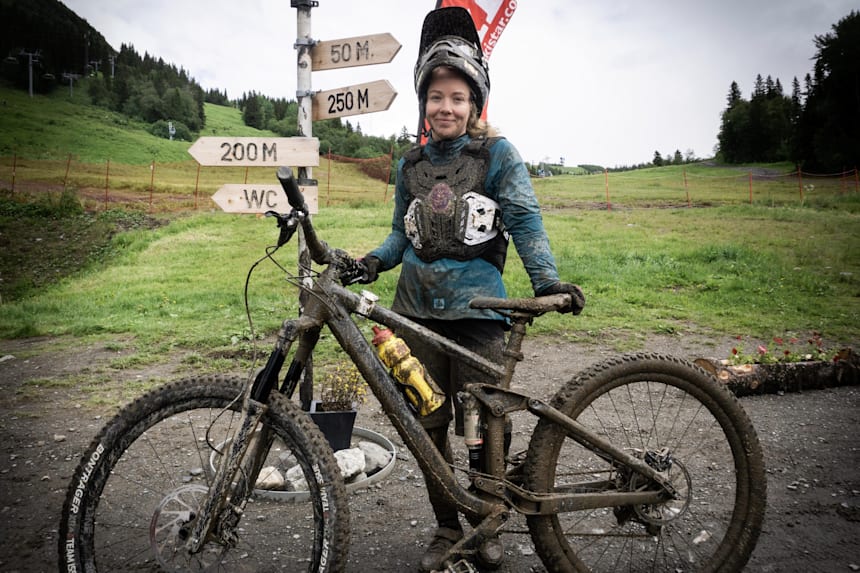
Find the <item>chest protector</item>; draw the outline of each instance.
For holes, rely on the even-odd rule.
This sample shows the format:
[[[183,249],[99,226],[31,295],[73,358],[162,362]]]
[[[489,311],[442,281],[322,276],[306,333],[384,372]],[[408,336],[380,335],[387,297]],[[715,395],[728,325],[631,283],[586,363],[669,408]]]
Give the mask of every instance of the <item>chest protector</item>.
[[[423,148],[415,148],[406,153],[403,169],[404,182],[411,199],[404,218],[405,232],[419,258],[426,262],[449,258],[462,261],[482,257],[503,271],[507,251],[508,239],[502,224],[500,207],[496,201],[485,195],[484,186],[490,159],[490,148],[499,138],[473,140],[466,144],[457,158],[445,165],[433,165],[423,152]]]

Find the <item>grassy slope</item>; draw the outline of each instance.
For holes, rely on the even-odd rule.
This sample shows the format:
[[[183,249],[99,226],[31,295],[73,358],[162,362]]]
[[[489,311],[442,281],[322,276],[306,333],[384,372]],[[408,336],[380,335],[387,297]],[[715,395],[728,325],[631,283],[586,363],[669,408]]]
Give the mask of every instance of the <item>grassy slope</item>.
[[[16,154],[21,158],[66,160],[70,152],[76,161],[87,163],[100,163],[108,159],[113,163],[128,165],[145,165],[154,160],[158,162],[187,162],[190,158],[187,152],[190,142],[166,140],[149,134],[144,123],[131,120],[120,114],[87,104],[85,82],[80,82],[70,99],[68,90],[60,89],[49,95],[36,95],[31,100],[26,92],[0,87],[0,101],[4,102],[0,110],[0,157]],[[207,123],[201,135],[228,134],[234,136],[274,136],[272,132],[256,130],[242,124],[240,111],[235,108],[205,104]]]
[[[603,177],[560,177],[535,182],[542,205],[552,207],[544,216],[563,278],[581,282],[589,294],[589,309],[579,318],[548,316],[538,322],[540,328],[576,337],[618,336],[623,345],[649,332],[678,333],[701,330],[764,337],[818,330],[845,343],[858,339],[860,288],[860,202],[837,189],[818,204],[810,200],[801,209],[796,199],[796,186],[767,191],[786,207],[772,208],[773,199],[747,206],[743,178],[738,192],[737,173],[691,168],[687,171],[694,193],[725,194],[716,176],[732,180],[732,192],[741,194],[737,205],[710,209],[585,210],[568,208],[591,201],[600,202],[605,193]],[[5,299],[0,317],[0,337],[68,334],[76,336],[130,334],[144,342],[200,348],[233,344],[247,336],[241,301],[243,274],[275,236],[270,220],[210,213],[184,216],[162,229],[135,231],[115,237],[104,261],[51,286],[38,285],[16,292],[18,302]],[[22,110],[37,110],[45,129],[21,153],[50,155],[49,149],[62,149],[96,161],[105,150],[127,149],[127,162],[145,167],[155,152],[187,166],[186,143],[161,140],[107,112],[65,101],[61,94],[34,100],[7,91],[3,118],[0,143],[7,150],[11,138],[24,138],[24,126],[38,123]],[[349,164],[333,164],[332,206],[326,207],[328,165],[325,159],[314,173],[320,182],[322,212],[318,217],[322,237],[359,255],[381,242],[390,224],[390,204],[381,204],[384,185],[363,177]],[[610,175],[612,192],[634,202],[665,196],[671,203],[684,205],[682,170],[671,168]],[[255,281],[252,292],[257,324],[264,332],[274,330],[294,297],[277,271],[268,264]],[[252,133],[242,125],[237,110],[207,105],[208,131],[241,135]],[[512,249],[506,276],[512,296],[529,295],[528,281]],[[390,302],[397,273],[386,273],[374,289]],[[100,126],[89,137],[71,140],[65,132],[84,129],[87,121]],[[30,260],[50,260],[45,239]],[[147,187],[146,169],[128,176],[139,187]],[[283,252],[285,268],[294,269],[293,247]],[[56,260],[61,260],[64,239],[58,239]],[[26,226],[18,226],[13,234],[18,243]],[[27,265],[27,254],[18,254],[17,266]],[[228,169],[211,176],[225,183]],[[11,228],[0,219],[0,232]],[[46,222],[33,221],[38,232]]]

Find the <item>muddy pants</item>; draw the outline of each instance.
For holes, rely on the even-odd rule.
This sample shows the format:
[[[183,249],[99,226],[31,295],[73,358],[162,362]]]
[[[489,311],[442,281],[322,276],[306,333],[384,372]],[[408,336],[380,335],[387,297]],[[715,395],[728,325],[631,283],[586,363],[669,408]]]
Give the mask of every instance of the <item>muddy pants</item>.
[[[455,419],[455,434],[463,435],[463,420],[462,411],[456,399],[456,393],[469,383],[497,383],[492,377],[468,365],[452,359],[447,355],[416,339],[406,336],[406,341],[413,353],[421,362],[446,395],[446,400],[441,408],[420,420],[438,449],[449,464],[453,462],[453,455],[448,438],[448,429],[451,418]],[[437,333],[450,339],[495,363],[500,364],[503,356],[505,323],[501,321],[474,319],[456,320],[416,320],[421,324]],[[431,483],[427,483],[428,496],[439,526],[455,529],[461,529],[456,507],[447,502],[441,494]]]

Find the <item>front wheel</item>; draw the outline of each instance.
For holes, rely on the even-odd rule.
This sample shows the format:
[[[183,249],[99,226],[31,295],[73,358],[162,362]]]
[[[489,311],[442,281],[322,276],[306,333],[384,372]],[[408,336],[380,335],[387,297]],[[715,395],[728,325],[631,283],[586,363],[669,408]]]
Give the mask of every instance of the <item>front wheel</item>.
[[[217,517],[217,533],[197,552],[188,552],[186,543],[209,493],[213,452],[225,451],[240,423],[244,380],[218,377],[204,377],[175,382],[150,392],[120,411],[96,437],[74,474],[62,512],[59,534],[60,571],[268,571],[301,570],[312,572],[341,571],[345,566],[348,543],[348,505],[343,481],[327,443],[309,417],[281,395],[274,395],[261,422],[271,444],[255,483],[290,469],[304,477],[303,489],[309,491],[309,499],[292,503],[252,496],[242,509],[227,510]],[[240,478],[234,488],[234,497],[251,491]]]
[[[536,550],[549,571],[738,571],[746,564],[760,534],[765,508],[766,484],[762,452],[755,430],[736,398],[703,370],[675,358],[653,354],[633,354],[612,359],[591,368],[574,378],[556,395],[550,404],[594,433],[648,463],[669,479],[677,494],[676,499],[653,505],[605,507],[555,515],[529,517],[528,524]],[[641,476],[579,445],[558,426],[541,419],[531,439],[525,471],[526,487],[540,493],[629,491],[650,487]]]

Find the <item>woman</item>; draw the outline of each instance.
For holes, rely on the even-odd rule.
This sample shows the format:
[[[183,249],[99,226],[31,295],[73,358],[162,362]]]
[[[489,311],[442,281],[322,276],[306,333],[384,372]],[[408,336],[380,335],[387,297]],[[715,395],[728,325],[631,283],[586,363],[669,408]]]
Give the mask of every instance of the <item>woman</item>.
[[[584,306],[584,296],[578,286],[560,281],[527,169],[513,145],[498,136],[479,118],[491,86],[480,44],[469,13],[463,8],[444,8],[431,12],[424,21],[414,82],[421,111],[430,126],[428,144],[409,151],[398,166],[392,230],[381,246],[364,257],[368,283],[376,279],[377,273],[402,265],[392,309],[496,362],[501,362],[506,322],[494,311],[469,309],[468,301],[476,296],[506,297],[502,276],[509,237],[513,240],[537,295],[572,293],[571,313],[578,314]],[[452,460],[448,434],[456,392],[469,382],[496,383],[481,372],[449,360],[447,356],[407,336],[407,343],[447,395],[446,405],[421,419],[422,425],[448,461]],[[464,535],[457,510],[430,486],[427,492],[439,526],[420,564],[420,571],[440,570],[449,548]],[[496,538],[479,546],[478,556],[484,567],[497,567],[503,559],[503,549]],[[456,410],[455,432],[462,436],[462,414]]]

